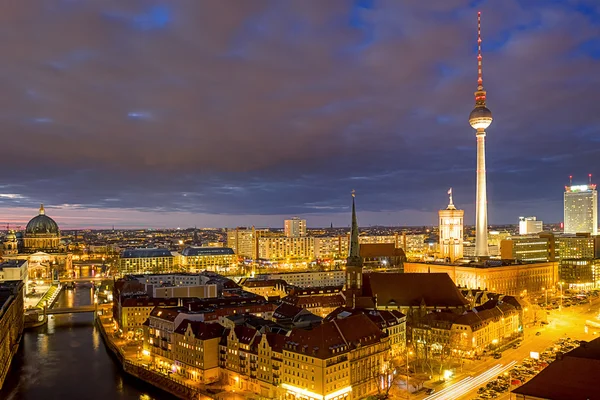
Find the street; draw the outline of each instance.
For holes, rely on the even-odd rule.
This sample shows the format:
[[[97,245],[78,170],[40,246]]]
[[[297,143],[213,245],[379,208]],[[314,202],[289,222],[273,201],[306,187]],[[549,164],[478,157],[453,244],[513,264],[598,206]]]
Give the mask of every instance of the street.
[[[509,370],[511,365],[522,362],[533,351],[541,353],[549,346],[554,344],[560,337],[569,337],[573,339],[590,341],[599,336],[593,332],[600,333],[600,328],[590,327],[588,334],[584,329],[586,320],[597,321],[600,308],[600,301],[596,301],[593,305],[587,304],[551,311],[548,317],[549,324],[541,327],[530,327],[525,332],[525,337],[519,347],[515,349],[511,348],[503,352],[501,359],[494,359],[490,356],[487,360],[473,362],[465,364],[462,373],[457,373],[453,379],[436,386],[426,384],[427,387],[434,387],[436,392],[429,396],[422,392],[412,395],[411,398],[432,400],[461,399],[471,399],[476,398],[478,388],[505,371]],[[509,399],[509,394],[507,393],[497,398],[502,399]],[[540,331],[539,337],[535,334]]]

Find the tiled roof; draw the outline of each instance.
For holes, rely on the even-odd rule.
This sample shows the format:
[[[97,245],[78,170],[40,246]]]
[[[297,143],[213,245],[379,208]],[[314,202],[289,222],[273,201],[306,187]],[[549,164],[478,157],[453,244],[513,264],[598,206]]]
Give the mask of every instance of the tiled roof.
[[[282,303],[291,304],[302,308],[321,307],[337,307],[345,305],[346,301],[341,294],[336,295],[322,295],[300,296],[287,296],[282,299]]]
[[[372,273],[363,275],[364,289],[364,294],[368,296],[377,296],[377,306],[420,306],[422,302],[431,307],[466,307],[469,303],[461,293],[447,273]]]
[[[404,257],[405,255],[404,251],[400,248],[396,248],[394,243],[364,243],[359,246],[360,257],[364,258],[387,257]]]
[[[293,318],[302,311],[302,308],[286,303],[282,303],[274,310],[273,317],[277,319],[282,319]]]
[[[168,321],[173,322],[179,314],[181,312],[188,311],[183,308],[172,307],[174,308],[159,307],[155,307],[150,314],[150,316],[154,317]]]
[[[258,331],[256,329],[244,326],[238,325],[239,326],[235,326],[234,331],[237,338],[240,343],[246,344],[250,344],[255,336],[256,336]]]
[[[367,345],[378,342],[385,335],[373,321],[363,314],[359,314],[342,319],[337,319],[323,323],[310,330],[298,329],[293,329],[286,341],[285,350],[316,357],[323,359],[327,359],[347,352],[359,345]]]
[[[181,334],[185,334],[189,326],[191,326],[194,336],[198,339],[203,340],[207,340],[217,338],[222,336],[225,330],[223,326],[217,323],[206,323],[199,321],[192,321],[185,319],[180,323],[175,332]]]
[[[281,353],[286,340],[286,336],[281,334],[273,333],[266,333],[266,338],[270,347],[271,347],[272,351],[279,353]]]
[[[144,297],[146,298],[126,298],[121,301],[121,307],[139,307],[162,306],[168,307],[171,306],[178,306],[178,299],[154,298]]]

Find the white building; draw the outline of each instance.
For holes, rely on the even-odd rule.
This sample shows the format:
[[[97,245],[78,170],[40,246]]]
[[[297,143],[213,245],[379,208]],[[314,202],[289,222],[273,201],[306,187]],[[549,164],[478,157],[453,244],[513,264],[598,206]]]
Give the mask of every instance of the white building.
[[[293,219],[284,220],[284,232],[286,237],[293,237],[306,236],[306,220],[297,217],[291,218]]]
[[[449,258],[451,262],[455,260],[463,257],[463,236],[464,210],[459,210],[453,205],[451,188],[448,193],[450,196],[449,204],[445,210],[439,210],[439,244],[440,256],[443,258]]]
[[[543,222],[538,220],[534,215],[530,217],[519,217],[519,234],[522,235],[536,234],[543,231]]]
[[[342,286],[345,281],[345,270],[334,270],[330,271],[325,271],[286,273],[278,273],[261,275],[256,278],[261,279],[267,279],[269,280],[280,279],[284,280],[287,284],[304,288],[314,287],[335,286]]]
[[[598,201],[596,185],[591,183],[587,185],[573,185],[565,187],[564,198],[564,233],[590,233],[594,235],[598,235]]]
[[[14,281],[18,280],[23,281],[24,285],[24,293],[29,293],[28,280],[29,280],[28,271],[28,261],[21,259],[10,259],[12,260],[7,260],[0,264],[0,282],[9,281]]]

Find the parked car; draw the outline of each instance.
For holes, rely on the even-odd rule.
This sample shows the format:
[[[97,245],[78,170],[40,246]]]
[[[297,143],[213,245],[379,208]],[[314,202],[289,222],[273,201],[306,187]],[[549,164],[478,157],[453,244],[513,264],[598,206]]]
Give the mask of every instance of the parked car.
[[[540,336],[541,334],[541,333],[539,330],[537,333],[536,331],[536,336]]]

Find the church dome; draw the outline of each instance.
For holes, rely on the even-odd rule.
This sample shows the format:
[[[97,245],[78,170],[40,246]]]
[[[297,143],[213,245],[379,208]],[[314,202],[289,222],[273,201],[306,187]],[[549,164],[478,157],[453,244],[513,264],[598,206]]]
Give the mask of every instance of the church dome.
[[[58,226],[55,221],[51,218],[45,215],[45,211],[43,205],[41,205],[39,215],[30,220],[26,227],[25,234],[52,234],[59,235],[59,230]]]

